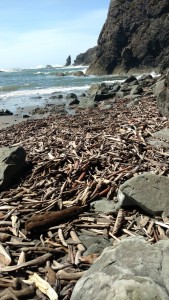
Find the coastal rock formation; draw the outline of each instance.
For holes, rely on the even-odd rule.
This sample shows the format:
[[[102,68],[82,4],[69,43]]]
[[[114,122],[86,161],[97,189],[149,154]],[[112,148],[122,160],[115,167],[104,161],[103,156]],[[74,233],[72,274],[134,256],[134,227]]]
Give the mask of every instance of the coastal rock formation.
[[[157,299],[160,300],[169,299],[169,283],[168,285],[169,271],[168,267],[169,259],[169,241],[161,241],[153,245],[147,243],[144,239],[135,237],[136,238],[128,238],[122,241],[115,246],[106,248],[102,254],[81,279],[76,284],[72,295],[71,300],[91,300],[93,299],[100,300],[104,299],[109,300],[113,299],[118,300],[122,299],[125,300],[137,299],[148,300],[153,300]]]
[[[71,57],[70,54],[66,60],[66,62],[65,66],[70,66],[71,64]]]
[[[25,163],[26,154],[24,149],[21,147],[10,147],[12,148],[7,147],[4,147],[0,148],[0,191],[4,190],[6,188],[10,185],[15,181],[21,173],[24,167]]]
[[[95,61],[89,66],[88,74],[108,74],[132,71],[139,68],[142,71],[153,69],[164,70],[169,67],[169,30],[168,32],[169,24],[169,0],[159,0],[161,1],[151,0],[148,1],[144,0],[111,0],[108,13],[107,19],[98,38],[98,47]]]
[[[86,52],[82,53],[79,54],[74,61],[74,64],[72,65],[76,66],[81,65],[85,66],[86,64],[86,66],[92,63],[93,63],[93,60],[94,62],[96,58],[96,54],[97,46],[96,46],[92,48],[89,48]]]

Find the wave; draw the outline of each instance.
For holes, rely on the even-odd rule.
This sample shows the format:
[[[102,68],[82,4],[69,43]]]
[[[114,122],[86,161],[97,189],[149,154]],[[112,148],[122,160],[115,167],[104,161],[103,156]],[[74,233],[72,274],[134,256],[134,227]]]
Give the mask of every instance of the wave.
[[[49,72],[44,72],[39,71],[32,73],[35,75],[46,75],[51,73]]]
[[[11,93],[9,89],[8,92],[9,93],[0,93],[1,100],[3,98],[15,97],[26,96],[45,95],[51,94],[55,92],[66,94],[73,91],[75,92],[87,90],[90,86],[91,85],[87,85],[83,86],[80,87],[78,86],[71,87],[58,87],[44,88],[44,89],[36,87],[38,88],[31,90],[24,90],[20,91],[14,90],[16,91],[12,90]]]
[[[11,68],[9,69],[0,69],[0,72],[10,73],[15,72],[19,72],[23,70],[20,68]]]
[[[29,87],[34,86],[32,85],[28,83],[28,84],[13,85],[5,86],[0,86],[0,92],[4,93],[2,92],[8,92],[17,91],[21,89],[22,88],[28,87],[31,88]]]

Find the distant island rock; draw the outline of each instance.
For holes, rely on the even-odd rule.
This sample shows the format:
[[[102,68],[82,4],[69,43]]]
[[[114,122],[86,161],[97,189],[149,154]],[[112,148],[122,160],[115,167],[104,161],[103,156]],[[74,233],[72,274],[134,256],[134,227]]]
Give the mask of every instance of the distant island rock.
[[[91,64],[86,74],[110,74],[117,73],[132,72],[135,70],[146,71],[157,70],[161,71],[166,70],[169,66],[169,0],[158,0],[160,1],[153,0],[149,1],[145,0],[111,0],[110,3],[107,19],[102,29],[98,39],[98,46],[95,59]]]
[[[66,64],[65,65],[66,67],[71,65],[71,57],[70,54],[66,60]]]
[[[91,64],[96,58],[96,54],[97,46],[93,47],[87,50],[86,52],[82,53],[79,54],[74,61],[73,65],[76,66],[80,65],[85,66],[87,66]]]
[[[55,68],[51,65],[46,65],[46,68],[51,69]]]

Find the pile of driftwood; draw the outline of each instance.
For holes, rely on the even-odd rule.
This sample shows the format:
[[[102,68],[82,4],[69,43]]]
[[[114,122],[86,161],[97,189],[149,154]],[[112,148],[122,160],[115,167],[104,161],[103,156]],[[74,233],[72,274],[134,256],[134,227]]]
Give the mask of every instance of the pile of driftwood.
[[[152,218],[143,214],[135,209],[131,211],[120,210],[107,215],[92,212],[89,207],[92,201],[105,197],[110,201],[115,201],[119,185],[133,176],[142,172],[152,171],[160,175],[169,175],[168,161],[168,152],[161,148],[153,148],[145,141],[156,131],[169,126],[169,119],[159,116],[154,97],[144,97],[138,105],[130,108],[126,108],[126,100],[119,100],[110,110],[98,109],[89,109],[80,111],[74,116],[65,116],[57,115],[51,116],[46,119],[27,121],[0,131],[0,146],[22,145],[27,153],[27,163],[24,174],[20,181],[9,189],[0,193],[0,299],[69,299],[75,283],[98,257],[97,253],[86,256],[82,256],[86,249],[77,234],[83,229],[92,234],[105,236],[116,243],[126,236],[143,236],[148,242],[155,242],[162,238],[167,239],[169,234],[169,227],[165,220],[158,217]]]

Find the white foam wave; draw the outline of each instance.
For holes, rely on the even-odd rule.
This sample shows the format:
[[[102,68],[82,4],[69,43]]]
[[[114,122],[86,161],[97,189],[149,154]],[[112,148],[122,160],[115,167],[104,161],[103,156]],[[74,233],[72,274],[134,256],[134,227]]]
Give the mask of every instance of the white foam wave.
[[[0,72],[7,72],[5,73],[14,72],[19,72],[23,69],[17,68],[13,68],[15,69],[9,68],[11,69],[0,69]]]
[[[6,99],[10,97],[30,96],[41,95],[47,95],[55,92],[62,93],[66,93],[74,91],[79,92],[77,91],[82,91],[87,90],[90,86],[91,85],[87,85],[83,86],[80,87],[78,86],[70,87],[59,87],[55,88],[55,87],[43,89],[39,88],[33,89],[35,90],[30,90],[14,91],[5,93],[1,93],[0,95],[1,99],[5,98]]]
[[[38,75],[41,74],[46,75],[50,73],[48,72],[44,72],[38,71],[33,73],[34,75]]]

